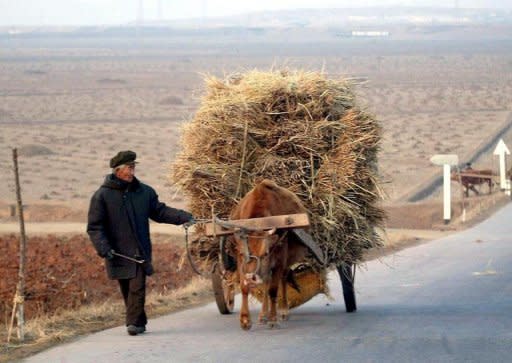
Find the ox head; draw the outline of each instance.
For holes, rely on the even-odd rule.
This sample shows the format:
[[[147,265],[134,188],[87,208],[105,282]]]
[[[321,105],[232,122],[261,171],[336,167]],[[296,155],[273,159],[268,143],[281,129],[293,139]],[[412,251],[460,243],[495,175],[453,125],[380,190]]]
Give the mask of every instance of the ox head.
[[[265,231],[238,231],[235,235],[235,239],[237,243],[237,249],[239,256],[238,260],[239,262],[240,276],[242,283],[250,288],[260,284],[268,280],[270,276],[270,271],[272,267],[272,263],[271,254],[275,247],[279,242],[280,238],[276,233],[276,228]]]

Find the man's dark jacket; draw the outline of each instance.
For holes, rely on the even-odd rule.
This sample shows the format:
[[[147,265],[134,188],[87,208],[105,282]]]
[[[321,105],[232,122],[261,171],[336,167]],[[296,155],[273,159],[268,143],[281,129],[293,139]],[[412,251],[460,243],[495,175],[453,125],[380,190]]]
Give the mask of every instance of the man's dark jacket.
[[[160,223],[166,223],[179,225],[191,221],[192,215],[185,211],[169,207],[159,201],[155,190],[149,186],[140,182],[136,178],[130,183],[121,180],[111,173],[105,179],[104,183],[94,194],[91,199],[88,217],[87,232],[98,254],[104,258],[111,249],[118,253],[151,262],[152,251],[148,218]],[[106,265],[109,278],[114,279],[128,279],[136,276],[136,263],[116,256],[110,260],[106,260]],[[144,267],[151,266],[147,263]]]

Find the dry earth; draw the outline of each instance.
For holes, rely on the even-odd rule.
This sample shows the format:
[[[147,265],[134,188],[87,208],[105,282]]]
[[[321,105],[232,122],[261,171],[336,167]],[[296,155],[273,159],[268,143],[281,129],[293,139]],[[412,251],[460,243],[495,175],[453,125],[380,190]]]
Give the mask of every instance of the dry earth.
[[[366,105],[383,124],[383,137],[380,165],[382,183],[387,195],[385,204],[400,203],[425,180],[439,173],[439,168],[429,162],[431,155],[441,153],[457,153],[463,162],[479,146],[509,122],[512,97],[512,47],[507,43],[459,46],[454,42],[441,49],[429,49],[429,41],[409,52],[401,42],[362,40],[356,45],[349,40],[327,39],[323,54],[300,43],[278,52],[272,45],[267,49],[258,43],[223,45],[207,41],[185,44],[182,48],[170,47],[157,48],[158,40],[149,41],[140,48],[125,47],[122,41],[96,45],[80,39],[73,43],[49,40],[46,49],[34,41],[0,47],[0,126],[0,201],[11,204],[14,199],[11,148],[18,146],[23,198],[27,207],[27,218],[32,219],[30,206],[39,204],[52,205],[61,204],[78,212],[57,213],[57,219],[81,220],[89,198],[108,171],[108,160],[120,149],[132,149],[138,152],[141,162],[138,169],[139,177],[157,189],[163,200],[183,206],[183,200],[168,183],[169,165],[180,148],[180,125],[190,119],[200,100],[203,74],[223,75],[252,68],[290,67],[324,71],[331,77],[351,77],[369,80],[358,88],[361,103]],[[488,153],[474,166],[497,169],[497,159]],[[8,210],[2,207],[0,218],[6,216]]]
[[[108,280],[104,267],[85,234],[57,235],[53,234],[30,237],[27,242],[26,294],[25,315],[27,319],[64,310],[76,309],[84,305],[99,303],[119,294],[117,283]],[[168,236],[154,236],[155,272],[157,278],[148,278],[148,292],[163,293],[185,286],[194,274],[189,264],[180,264],[183,249],[175,243],[158,243],[162,241],[169,242]],[[0,253],[2,257],[0,267],[0,302],[0,315],[3,322],[9,321],[12,308],[12,300],[16,287],[19,261],[16,257],[19,250],[19,238],[12,234],[0,236]]]

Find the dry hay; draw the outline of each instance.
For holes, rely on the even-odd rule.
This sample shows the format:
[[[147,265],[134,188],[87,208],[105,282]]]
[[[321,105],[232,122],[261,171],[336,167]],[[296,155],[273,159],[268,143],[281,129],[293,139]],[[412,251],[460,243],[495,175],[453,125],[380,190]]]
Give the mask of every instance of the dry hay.
[[[310,233],[325,252],[329,263],[360,262],[364,251],[382,244],[373,227],[380,226],[385,214],[378,205],[381,195],[377,182],[377,155],[382,130],[373,116],[358,106],[352,84],[349,80],[329,80],[322,73],[301,71],[285,72],[250,72],[223,80],[213,77],[206,78],[206,93],[194,118],[184,126],[182,139],[183,147],[171,170],[171,181],[189,197],[191,210],[197,218],[211,218],[212,213],[227,218],[233,206],[262,178],[268,178],[297,194],[309,212],[311,223]],[[203,262],[217,261],[218,242],[203,239],[192,248]]]

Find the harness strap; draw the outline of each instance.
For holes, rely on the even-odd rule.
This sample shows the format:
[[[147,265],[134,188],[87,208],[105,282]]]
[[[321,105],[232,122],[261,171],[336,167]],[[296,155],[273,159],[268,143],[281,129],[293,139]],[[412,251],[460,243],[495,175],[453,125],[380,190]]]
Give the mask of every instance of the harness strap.
[[[261,256],[257,256],[250,254],[247,241],[248,237],[248,234],[242,231],[241,234],[239,230],[238,234],[243,243],[244,253],[244,266],[242,266],[242,272],[247,273],[245,270],[245,265],[249,263],[251,259],[255,259],[257,264],[256,268],[254,272],[258,272],[261,264],[261,259],[269,255],[271,250],[279,246],[287,235],[287,231],[284,232],[274,244],[270,248],[267,241],[264,241],[267,245],[265,249],[265,253]],[[253,236],[253,238],[261,238],[265,239],[269,236]]]

